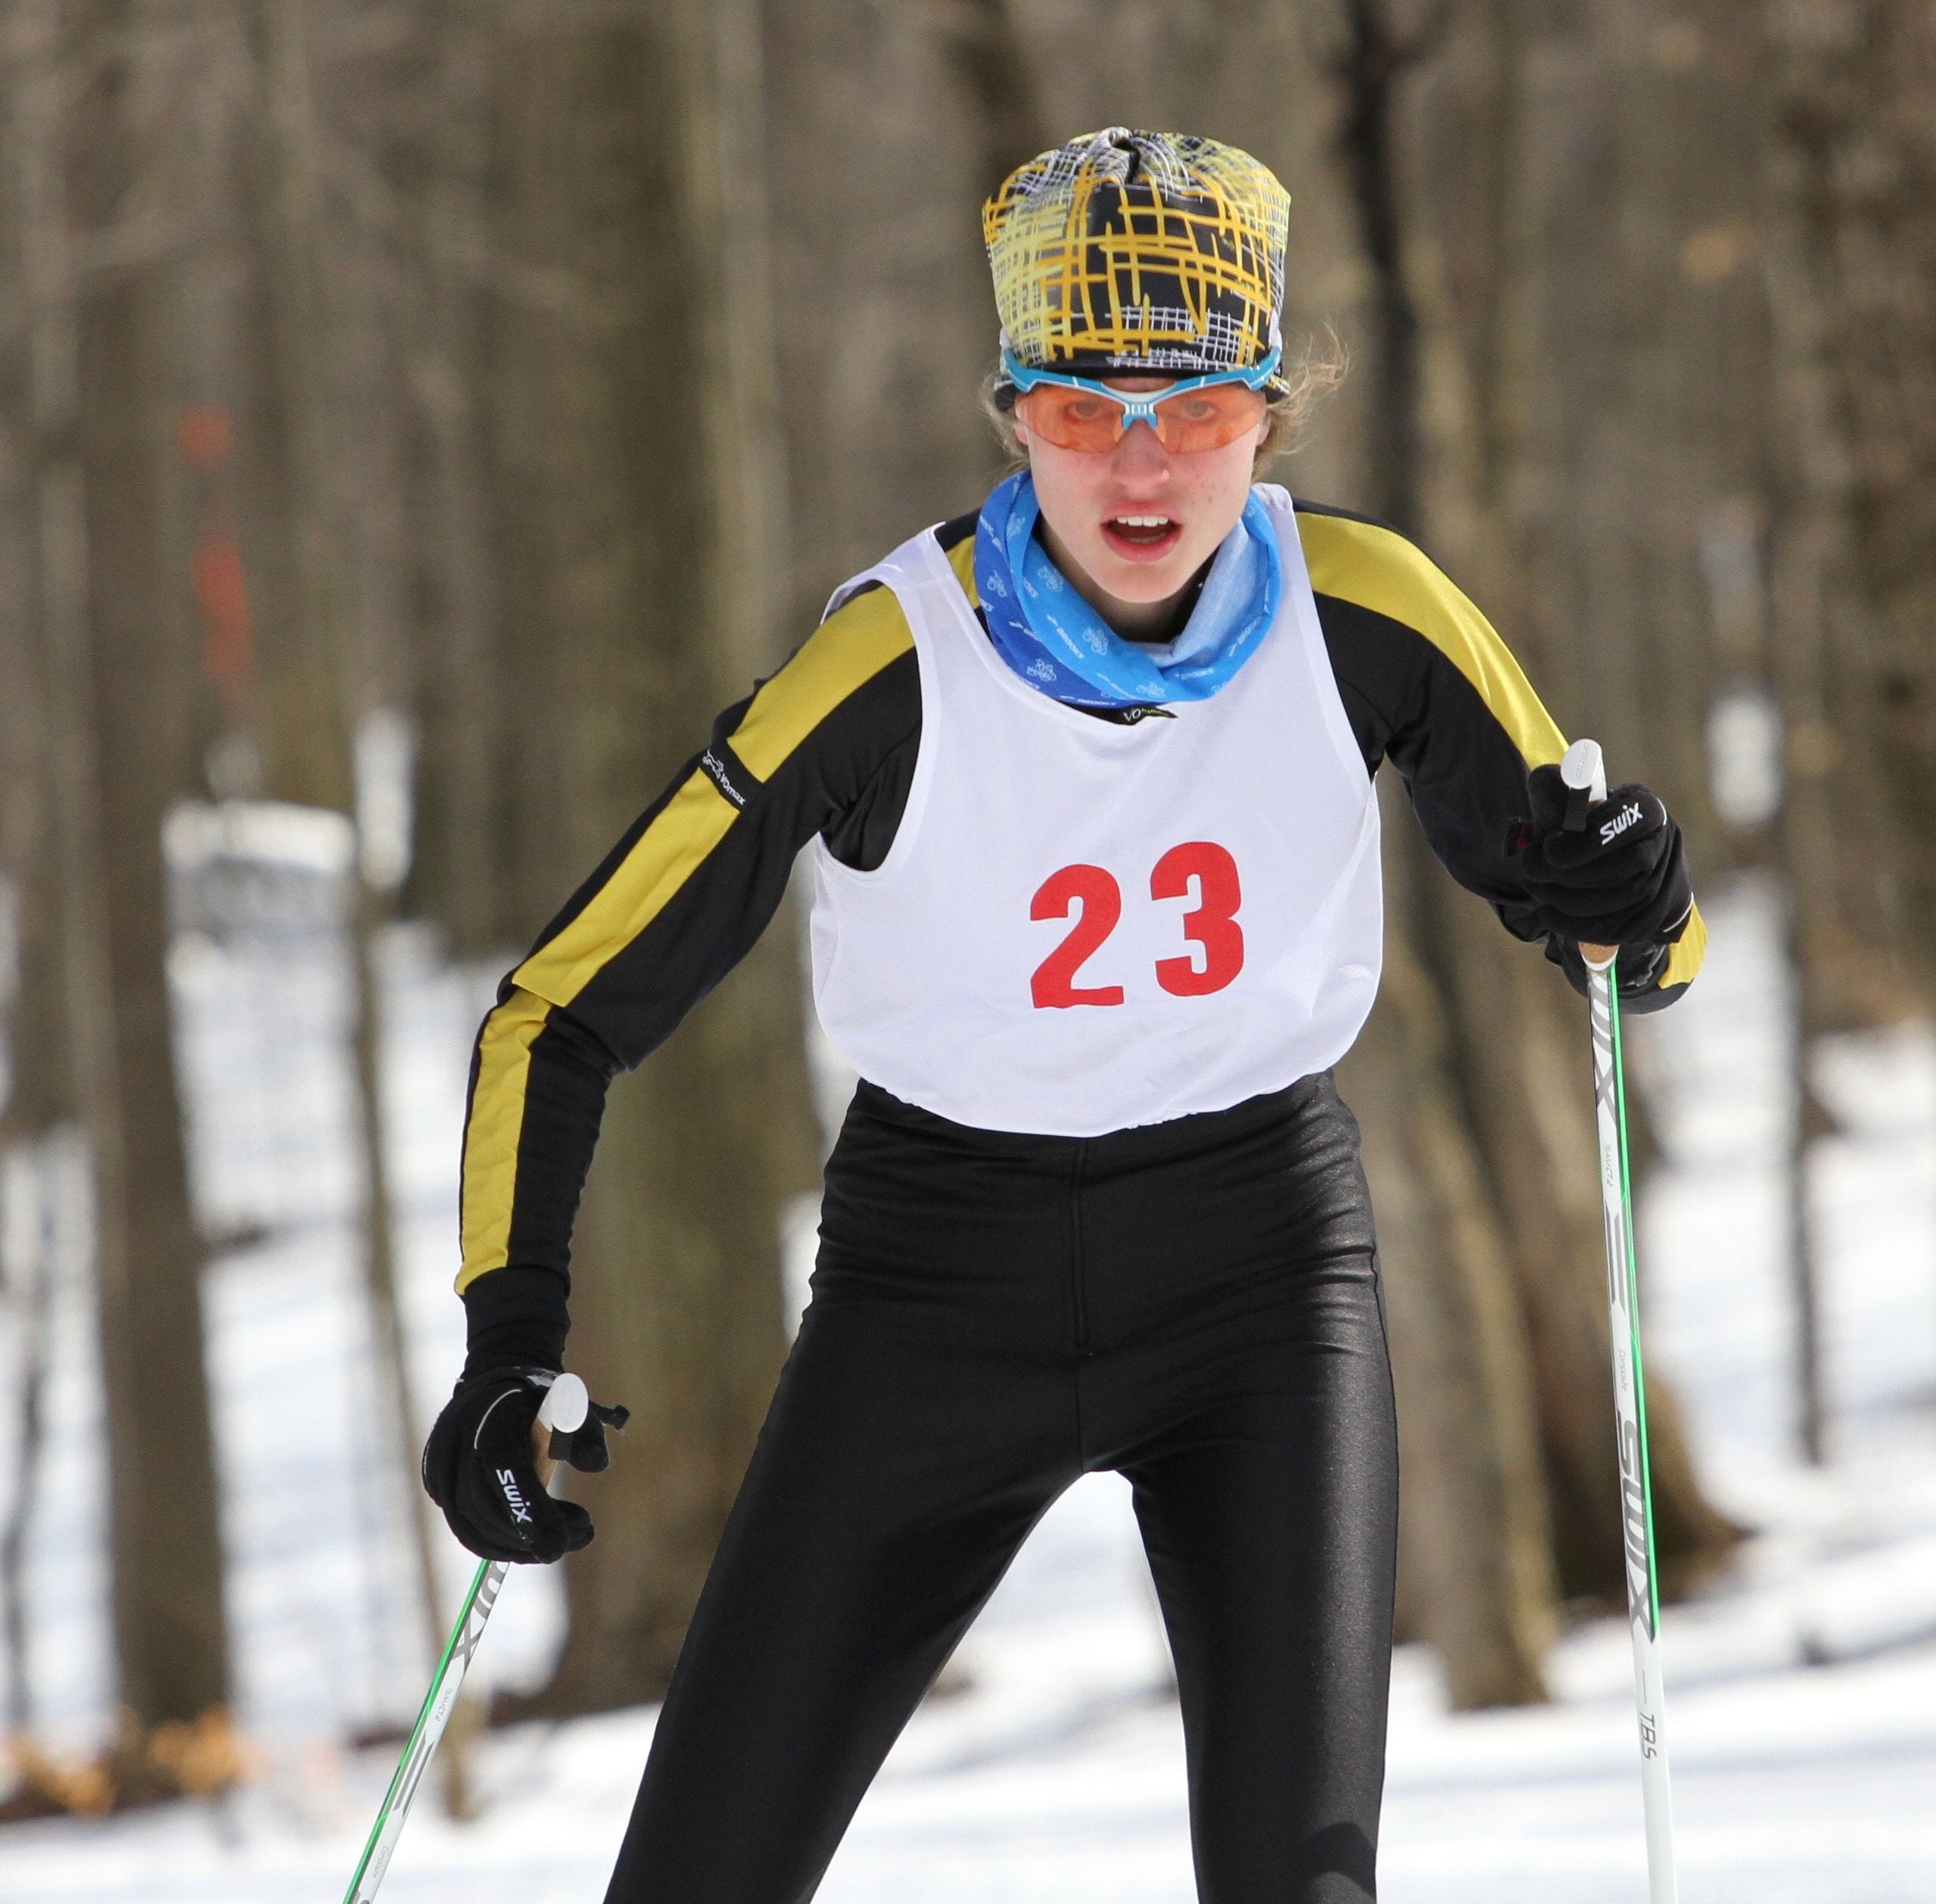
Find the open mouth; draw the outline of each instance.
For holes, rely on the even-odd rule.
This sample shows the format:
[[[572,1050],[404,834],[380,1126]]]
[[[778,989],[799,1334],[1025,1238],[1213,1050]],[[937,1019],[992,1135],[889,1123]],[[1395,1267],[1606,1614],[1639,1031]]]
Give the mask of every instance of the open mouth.
[[[1104,539],[1113,552],[1131,559],[1147,559],[1167,553],[1181,537],[1181,524],[1163,514],[1123,514],[1104,519],[1102,526]]]

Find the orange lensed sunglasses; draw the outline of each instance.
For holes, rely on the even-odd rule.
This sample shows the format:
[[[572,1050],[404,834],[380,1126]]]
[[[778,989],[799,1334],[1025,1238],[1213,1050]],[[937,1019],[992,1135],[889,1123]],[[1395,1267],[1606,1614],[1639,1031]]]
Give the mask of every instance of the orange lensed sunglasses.
[[[1251,369],[1188,378],[1161,390],[1139,392],[1119,390],[1097,379],[1027,368],[1004,351],[1004,373],[1017,389],[1015,415],[1030,430],[1056,447],[1089,453],[1111,451],[1135,422],[1148,423],[1166,450],[1181,454],[1220,448],[1235,440],[1262,420],[1267,402],[1262,387],[1275,369],[1281,353],[1275,348],[1262,363]]]

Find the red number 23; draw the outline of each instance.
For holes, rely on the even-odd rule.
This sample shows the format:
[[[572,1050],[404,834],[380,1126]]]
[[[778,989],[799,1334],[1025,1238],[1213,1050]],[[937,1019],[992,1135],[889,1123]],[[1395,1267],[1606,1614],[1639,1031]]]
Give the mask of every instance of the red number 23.
[[[1242,901],[1237,864],[1227,849],[1213,842],[1199,841],[1182,844],[1163,854],[1151,873],[1149,890],[1153,900],[1188,898],[1194,880],[1197,904],[1183,918],[1184,935],[1200,949],[1201,964],[1189,954],[1157,960],[1154,969],[1158,984],[1172,995],[1192,997],[1216,992],[1230,984],[1243,967],[1245,942],[1235,916]],[[1116,878],[1103,867],[1078,863],[1058,870],[1041,884],[1031,901],[1032,920],[1066,918],[1079,906],[1075,925],[1032,976],[1032,997],[1037,1009],[1123,1003],[1125,994],[1121,985],[1078,987],[1073,982],[1081,966],[1101,947],[1121,919],[1122,894]]]

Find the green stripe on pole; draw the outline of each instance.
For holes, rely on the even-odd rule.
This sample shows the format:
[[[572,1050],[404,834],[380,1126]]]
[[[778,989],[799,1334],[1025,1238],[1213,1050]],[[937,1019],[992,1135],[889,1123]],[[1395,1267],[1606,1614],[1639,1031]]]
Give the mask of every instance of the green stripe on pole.
[[[1617,1000],[1617,958],[1607,972],[1625,1245],[1627,1305],[1636,1394],[1636,1409],[1645,1526],[1651,1629],[1657,1636],[1661,1622],[1646,1393],[1639,1318],[1637,1258],[1626,1102],[1621,1014]]]
[[[434,1707],[460,1639],[465,1632],[480,1591],[493,1563],[481,1561],[473,1576],[437,1663],[426,1694],[409,1736],[345,1895],[344,1904],[356,1904],[364,1877],[380,1843],[416,1747]]]

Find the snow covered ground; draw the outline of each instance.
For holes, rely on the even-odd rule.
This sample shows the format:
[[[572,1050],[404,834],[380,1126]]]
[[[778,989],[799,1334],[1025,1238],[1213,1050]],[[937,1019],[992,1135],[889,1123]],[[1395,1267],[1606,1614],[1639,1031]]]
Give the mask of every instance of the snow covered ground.
[[[1714,907],[1710,969],[1684,1004],[1634,1035],[1672,1162],[1642,1214],[1643,1274],[1657,1367],[1676,1381],[1716,1497],[1760,1531],[1732,1577],[1701,1602],[1669,1610],[1664,1641],[1683,1896],[1693,1904],[1930,1904],[1936,1887],[1936,1052],[1919,1032],[1851,1041],[1829,1054],[1818,1084],[1844,1127],[1823,1148],[1814,1212],[1826,1273],[1834,1461],[1822,1471],[1794,1464],[1781,1249],[1784,1008],[1768,898],[1750,889]],[[259,1752],[259,1776],[231,1798],[101,1822],[55,1822],[0,1831],[0,1897],[11,1904],[257,1904],[340,1896],[394,1754],[341,1749],[347,1733],[413,1706],[425,1666],[402,1606],[400,1492],[350,1485],[384,1466],[361,1308],[341,1227],[344,1093],[316,1019],[340,1009],[326,960],[238,1010],[229,952],[191,941],[177,967],[208,1169],[202,1194],[236,1230],[269,1224],[269,1240],[229,1251],[214,1274],[211,1313],[243,1722]],[[1100,1476],[1075,1489],[1044,1523],[963,1647],[968,1688],[923,1708],[867,1802],[820,1893],[826,1902],[1187,1904],[1192,1899],[1177,1717],[1122,1486]],[[1537,1711],[1451,1717],[1427,1658],[1408,1647],[1397,1661],[1381,1893],[1390,1904],[1628,1904],[1646,1896],[1625,1628],[1604,1621],[1568,1635],[1553,1662],[1558,1702]],[[452,1825],[425,1788],[384,1890],[397,1901],[585,1904],[599,1897],[652,1724],[647,1711],[493,1735],[480,1751],[481,1822]],[[96,1383],[86,1349],[87,1299],[70,1265],[56,1308],[53,1424],[33,1554],[35,1700],[44,1735],[78,1750],[98,1735],[105,1706]],[[392,946],[394,1095],[421,1394],[440,1389],[457,1359],[461,1319],[449,1293],[456,1129],[478,980],[437,968],[420,938]],[[558,1632],[556,1580],[521,1572],[505,1593],[477,1670],[498,1684],[537,1676]],[[450,1545],[449,1589],[466,1571]]]

